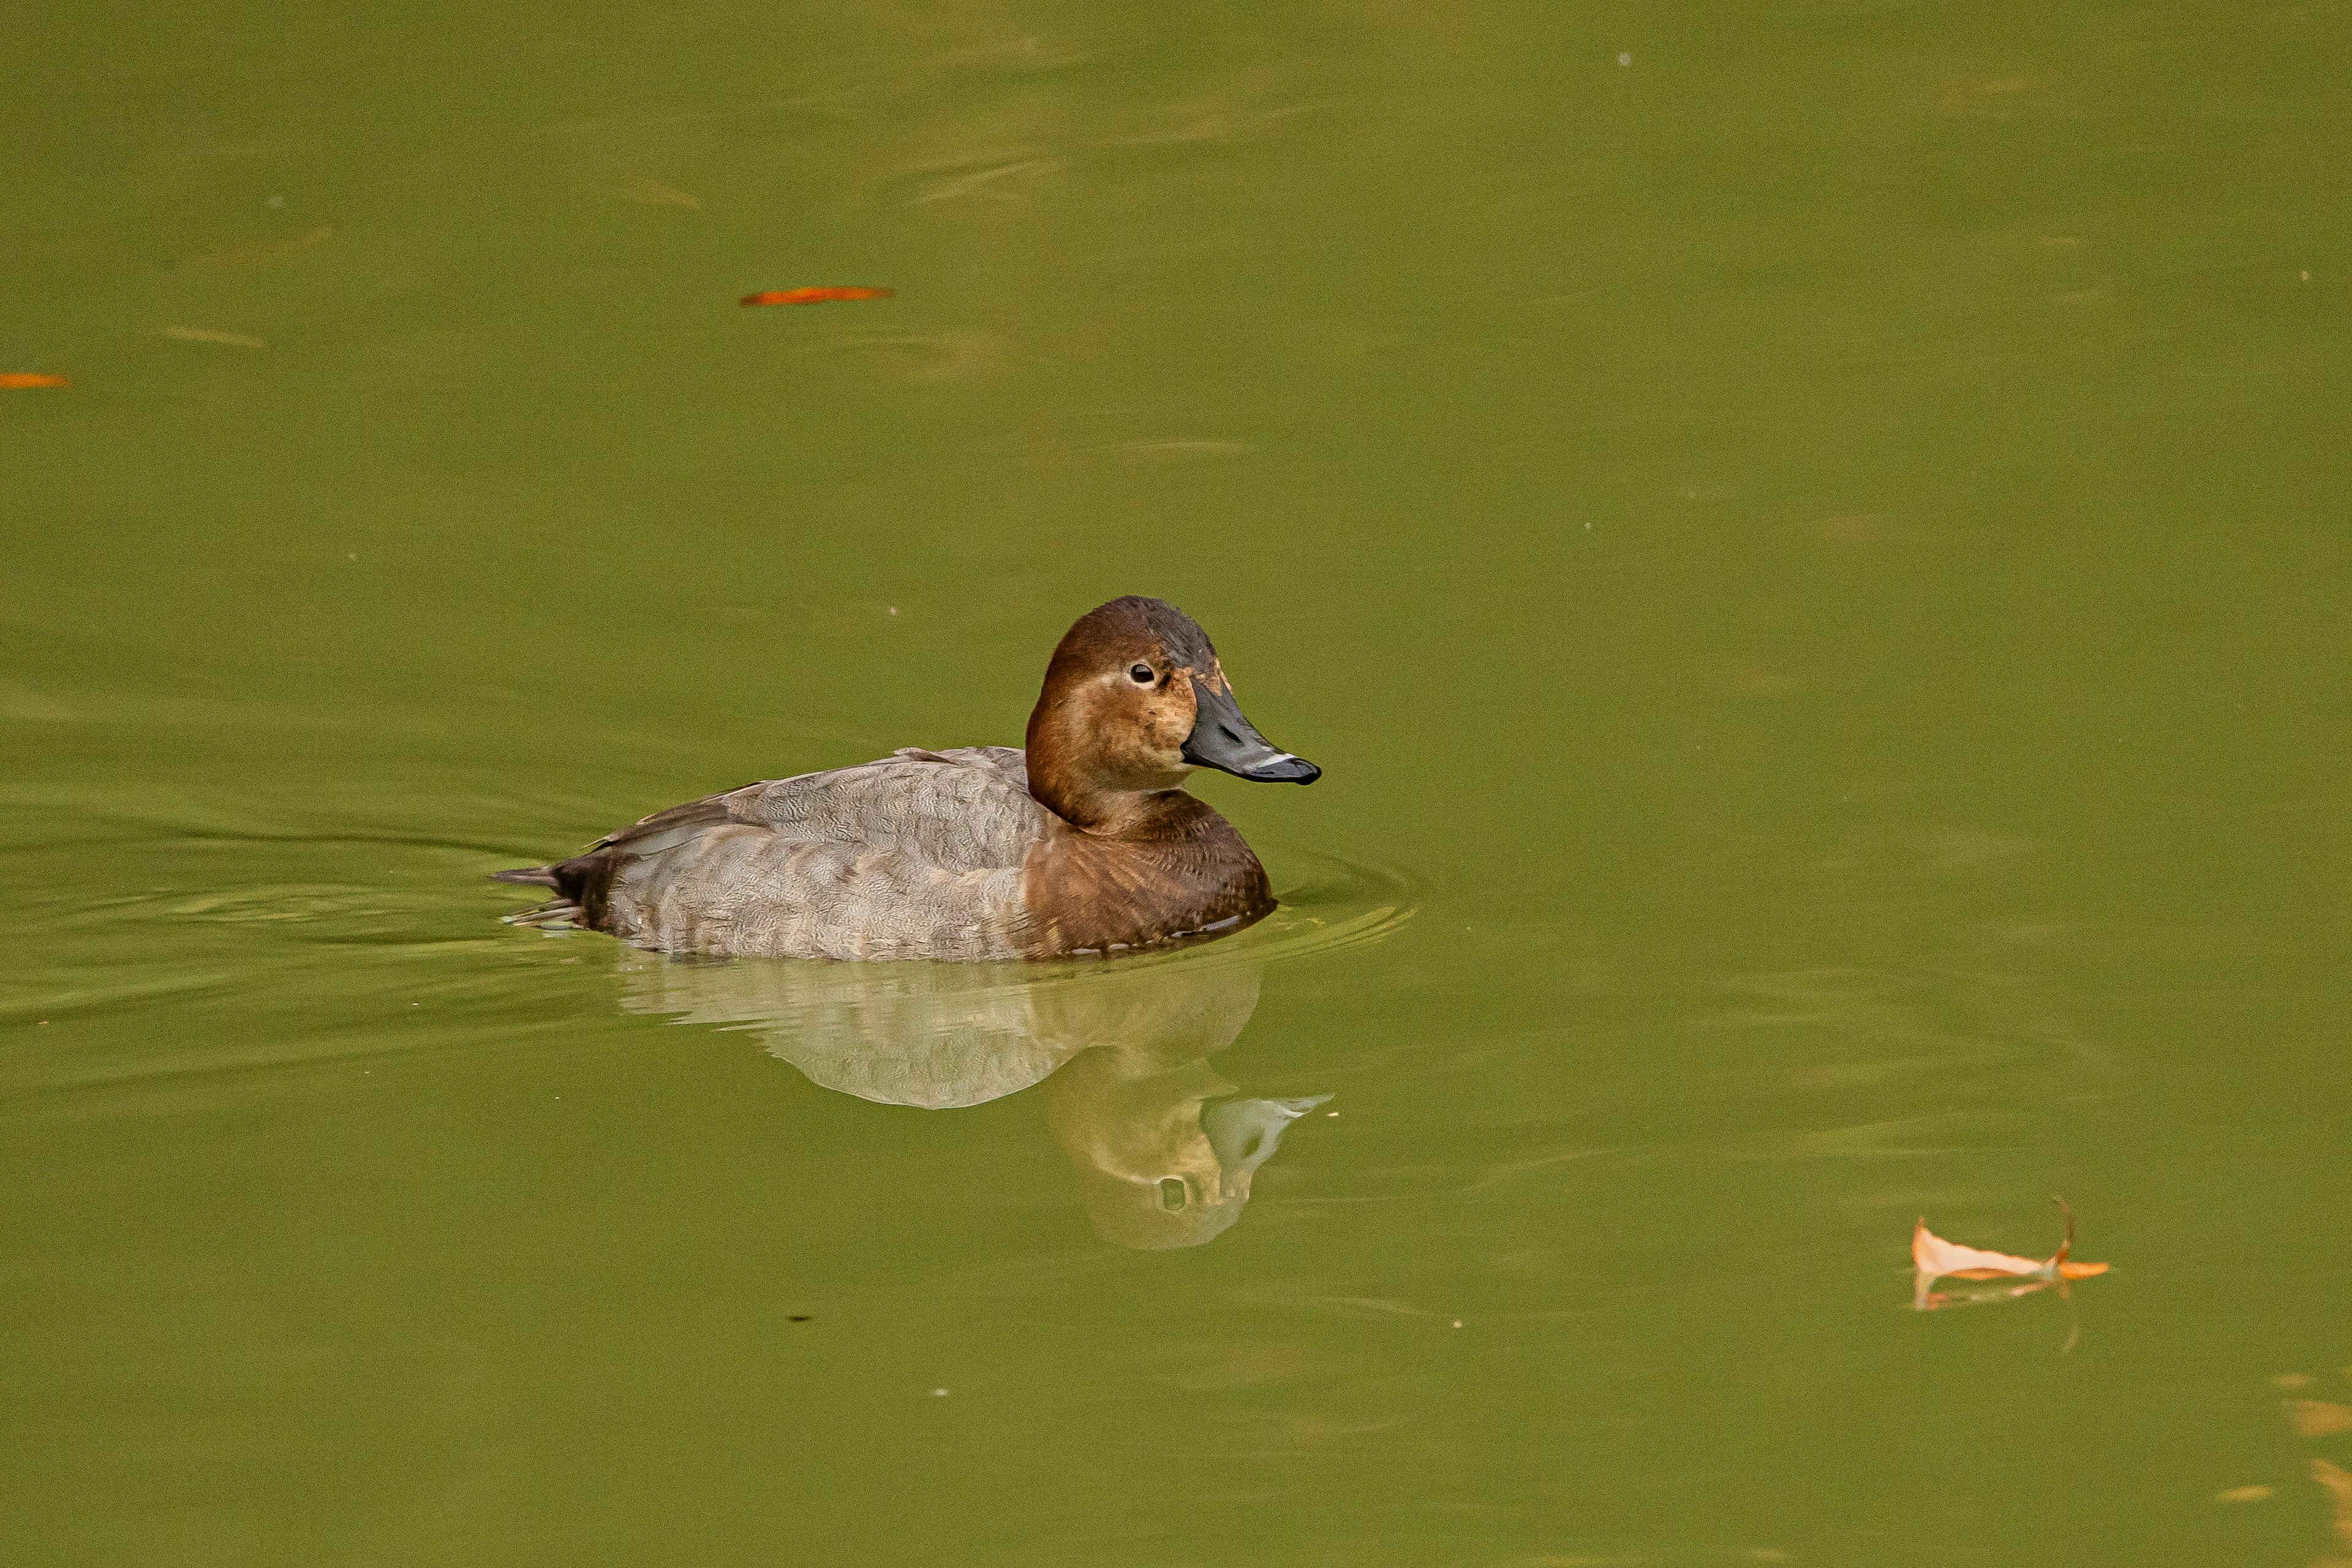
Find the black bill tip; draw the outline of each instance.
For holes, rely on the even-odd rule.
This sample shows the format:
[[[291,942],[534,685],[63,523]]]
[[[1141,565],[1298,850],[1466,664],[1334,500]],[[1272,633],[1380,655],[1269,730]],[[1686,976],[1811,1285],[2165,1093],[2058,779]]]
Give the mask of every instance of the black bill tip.
[[[1320,769],[1315,764],[1302,758],[1285,753],[1259,766],[1253,767],[1242,773],[1241,776],[1262,782],[1285,782],[1308,785],[1320,777]]]
[[[1197,708],[1194,726],[1182,749],[1182,755],[1191,763],[1219,769],[1255,782],[1311,783],[1320,776],[1320,769],[1310,762],[1274,747],[1244,716],[1228,688],[1213,687],[1195,678]]]

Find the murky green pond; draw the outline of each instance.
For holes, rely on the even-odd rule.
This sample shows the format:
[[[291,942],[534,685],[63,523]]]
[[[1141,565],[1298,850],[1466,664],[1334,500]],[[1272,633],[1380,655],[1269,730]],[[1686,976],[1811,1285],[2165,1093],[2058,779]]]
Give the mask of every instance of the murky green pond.
[[[751,6],[161,5],[0,7],[0,373],[71,382],[0,391],[0,851],[11,917],[0,998],[0,1508],[12,1561],[46,1564],[1519,1565],[2305,1563],[2352,1558],[2352,20],[2342,6]],[[500,924],[517,892],[483,882],[682,798],[917,746],[1017,742],[1049,648],[1076,613],[1120,592],[1162,595],[1202,618],[1265,731],[1327,769],[1312,791],[1202,783],[1268,862],[1286,910],[1229,942],[1127,964],[959,971],[691,963]],[[1956,1310],[1913,1311],[1911,1227],[2040,1259],[2061,1237],[2060,1194],[2106,1277]],[[894,298],[747,310],[750,291],[855,284]]]

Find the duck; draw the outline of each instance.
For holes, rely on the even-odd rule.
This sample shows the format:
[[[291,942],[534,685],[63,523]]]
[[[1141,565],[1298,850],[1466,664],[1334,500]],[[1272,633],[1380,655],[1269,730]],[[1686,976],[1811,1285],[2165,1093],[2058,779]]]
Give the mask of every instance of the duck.
[[[1210,638],[1193,618],[1165,600],[1129,595],[1081,615],[1054,649],[1021,747],[905,748],[871,763],[758,783],[658,811],[555,864],[490,872],[491,880],[552,889],[551,901],[507,917],[514,924],[594,929],[646,950],[694,955],[972,962],[1111,955],[1233,933],[1277,907],[1265,869],[1238,830],[1183,786],[1198,767],[1258,782],[1309,784],[1321,775],[1316,764],[1275,746],[1246,719]]]

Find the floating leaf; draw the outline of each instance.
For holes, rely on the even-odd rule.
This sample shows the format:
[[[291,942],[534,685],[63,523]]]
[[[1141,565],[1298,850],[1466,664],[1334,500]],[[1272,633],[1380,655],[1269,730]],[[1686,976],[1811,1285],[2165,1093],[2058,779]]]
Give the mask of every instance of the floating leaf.
[[[31,373],[0,373],[0,389],[26,389],[50,387],[63,387],[71,384],[66,376]]]
[[[2014,1298],[2049,1286],[2107,1272],[2108,1264],[2073,1261],[2068,1258],[2074,1240],[2074,1219],[2069,1205],[2058,1199],[2067,1226],[2065,1238],[2053,1258],[2038,1261],[2014,1255],[1980,1249],[1950,1242],[1929,1232],[1922,1217],[1916,1224],[1911,1250],[1915,1268],[1915,1309],[1925,1310],[1978,1300]],[[1937,1293],[1930,1289],[1936,1280],[1947,1278],[1978,1281],[2016,1278],[2023,1283],[1990,1293]]]
[[[2033,1276],[2042,1272],[2044,1263],[2011,1255],[1979,1249],[1948,1242],[1928,1232],[1923,1218],[1916,1222],[1911,1251],[1916,1268],[1931,1279],[1953,1277],[1973,1279],[1986,1279],[2008,1276]]]
[[[824,302],[867,300],[892,297],[894,290],[886,288],[849,287],[805,287],[787,289],[755,293],[743,297],[740,302],[746,306],[807,304]]]

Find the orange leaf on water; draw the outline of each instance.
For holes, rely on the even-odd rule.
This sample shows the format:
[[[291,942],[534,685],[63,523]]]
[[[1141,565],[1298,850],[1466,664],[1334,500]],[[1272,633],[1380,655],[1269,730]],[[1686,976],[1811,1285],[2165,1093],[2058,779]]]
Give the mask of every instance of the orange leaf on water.
[[[25,389],[65,386],[70,384],[68,378],[59,375],[28,373],[0,373],[0,389]]]
[[[804,287],[787,289],[760,292],[743,297],[740,303],[745,306],[806,304],[821,302],[864,300],[893,297],[893,290],[887,288],[851,287]]]

